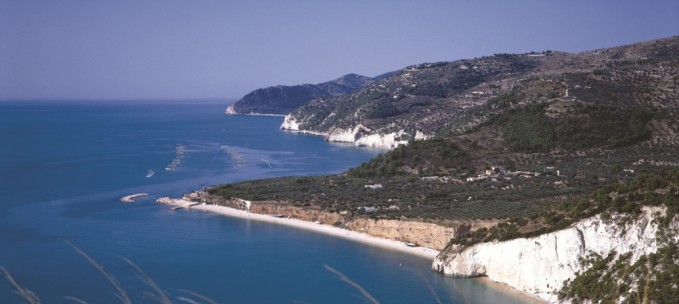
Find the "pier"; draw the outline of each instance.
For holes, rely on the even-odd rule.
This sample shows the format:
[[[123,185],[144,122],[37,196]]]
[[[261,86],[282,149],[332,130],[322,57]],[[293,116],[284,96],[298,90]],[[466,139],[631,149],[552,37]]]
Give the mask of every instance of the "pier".
[[[135,203],[135,199],[139,198],[140,197],[144,197],[150,195],[147,193],[136,193],[138,194],[134,194],[122,197],[120,200],[121,202],[126,203]]]

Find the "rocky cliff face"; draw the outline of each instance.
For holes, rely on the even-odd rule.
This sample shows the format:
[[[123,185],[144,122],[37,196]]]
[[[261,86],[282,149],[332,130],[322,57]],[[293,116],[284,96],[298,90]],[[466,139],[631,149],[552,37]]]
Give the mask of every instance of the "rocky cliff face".
[[[403,242],[411,242],[421,246],[438,250],[442,250],[451,238],[482,228],[486,228],[496,225],[498,221],[471,221],[457,225],[445,226],[435,224],[409,220],[372,219],[341,214],[336,212],[329,212],[313,207],[297,207],[278,202],[252,202],[249,212],[261,214],[276,214],[292,218],[313,222],[317,221],[324,224],[341,226],[351,230],[375,236]],[[242,202],[237,200],[230,200],[215,196],[202,196],[202,201],[211,204],[221,205],[238,209],[244,209]]]
[[[420,140],[432,137],[425,134],[415,129],[414,136],[403,130],[399,130],[388,133],[376,133],[362,124],[357,125],[351,129],[333,128],[326,132],[301,129],[295,117],[291,115],[286,115],[280,129],[295,132],[303,134],[322,136],[328,141],[337,142],[350,143],[356,146],[390,149],[402,144],[407,144],[410,139]]]
[[[626,216],[614,215],[609,219],[605,220],[598,216],[583,220],[566,229],[530,238],[515,239],[509,241],[477,244],[460,251],[452,248],[442,251],[433,263],[432,268],[448,276],[463,277],[486,276],[495,281],[500,282],[552,302],[557,301],[557,293],[562,287],[565,280],[574,278],[578,272],[585,270],[580,261],[593,252],[604,257],[613,251],[619,255],[632,253],[631,263],[635,262],[643,255],[656,252],[663,245],[657,236],[660,228],[656,219],[665,214],[665,207],[644,207],[640,216],[630,221],[626,221]],[[679,223],[676,218],[670,224],[674,241],[679,240]]]
[[[373,78],[363,76],[355,74],[348,74],[332,81],[316,84],[307,84],[291,86],[275,86],[258,89],[249,93],[232,105],[227,108],[226,114],[276,114],[283,115],[292,111],[296,108],[314,99],[325,96],[339,96],[354,92],[374,82]]]
[[[474,221],[449,227],[438,225],[437,224],[414,221],[380,219],[376,220],[365,218],[356,218],[347,222],[346,226],[352,230],[366,233],[371,235],[404,242],[412,242],[424,247],[442,250],[446,245],[450,239],[477,229],[496,225],[497,221]]]

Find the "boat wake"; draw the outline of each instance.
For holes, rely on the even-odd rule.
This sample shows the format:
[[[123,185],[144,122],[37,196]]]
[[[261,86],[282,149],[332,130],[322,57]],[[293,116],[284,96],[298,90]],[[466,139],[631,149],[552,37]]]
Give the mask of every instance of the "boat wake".
[[[165,170],[168,171],[175,171],[177,168],[181,163],[185,155],[185,146],[182,144],[178,144],[175,149],[175,156],[171,163],[166,166]]]
[[[225,146],[221,146],[221,150],[225,151],[229,156],[229,157],[235,161],[235,165],[233,167],[234,171],[240,169],[244,167],[246,163],[246,161],[242,154],[238,153],[236,149],[232,147],[224,145]]]

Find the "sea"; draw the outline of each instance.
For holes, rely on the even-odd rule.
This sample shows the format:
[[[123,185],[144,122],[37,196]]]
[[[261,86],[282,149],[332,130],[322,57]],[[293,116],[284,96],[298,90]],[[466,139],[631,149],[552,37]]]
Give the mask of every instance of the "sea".
[[[133,303],[258,303],[434,303],[525,303],[526,299],[477,279],[459,279],[444,277],[430,270],[431,260],[301,229],[192,210],[171,211],[169,207],[155,202],[158,197],[174,197],[212,185],[262,178],[340,173],[386,151],[326,142],[320,137],[300,135],[279,130],[283,117],[224,115],[225,103],[211,100],[153,101],[62,101],[5,101],[0,103],[0,267],[0,303],[25,303],[18,291],[31,292],[44,303],[125,303],[125,296]],[[122,203],[119,198],[136,193],[149,193],[134,203]]]

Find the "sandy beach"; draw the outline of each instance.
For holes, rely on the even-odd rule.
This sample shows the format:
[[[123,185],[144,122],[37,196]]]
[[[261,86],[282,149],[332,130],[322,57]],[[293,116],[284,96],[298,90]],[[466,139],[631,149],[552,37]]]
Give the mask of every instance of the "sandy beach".
[[[488,284],[498,289],[505,291],[523,299],[528,303],[533,304],[544,304],[549,303],[549,301],[539,298],[536,296],[526,292],[518,290],[515,288],[506,284],[494,281],[487,277],[479,277],[475,279],[486,284]]]
[[[409,247],[405,243],[388,239],[371,236],[367,234],[348,230],[324,224],[318,224],[302,220],[286,218],[279,218],[269,215],[250,213],[245,211],[227,207],[214,205],[199,204],[189,208],[194,209],[217,213],[222,215],[272,223],[304,229],[347,239],[358,242],[415,255],[433,260],[438,255],[439,251],[430,248],[422,247]],[[162,198],[159,202],[187,208],[192,202],[180,199],[168,199]]]
[[[426,258],[432,260],[438,255],[439,251],[430,248],[422,247],[410,247],[401,242],[373,236],[363,233],[348,230],[328,225],[314,223],[297,219],[279,218],[269,215],[250,213],[245,211],[223,206],[200,204],[181,199],[159,198],[158,202],[170,205],[176,207],[206,211],[228,216],[272,223],[294,227],[314,231],[363,243],[369,245],[402,252]],[[485,283],[506,291],[524,299],[529,303],[547,303],[547,301],[537,298],[530,294],[518,290],[508,285],[496,282],[486,277],[476,278]]]

